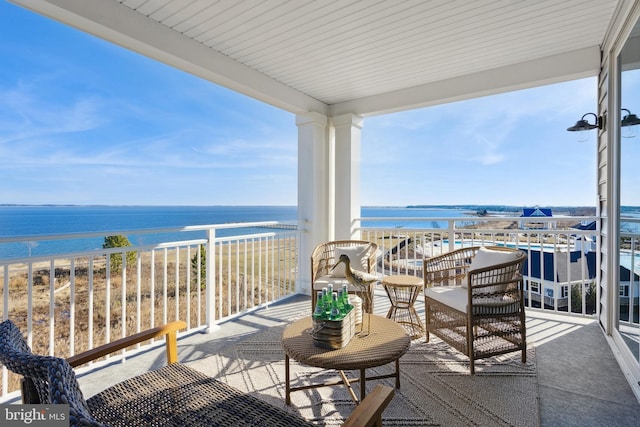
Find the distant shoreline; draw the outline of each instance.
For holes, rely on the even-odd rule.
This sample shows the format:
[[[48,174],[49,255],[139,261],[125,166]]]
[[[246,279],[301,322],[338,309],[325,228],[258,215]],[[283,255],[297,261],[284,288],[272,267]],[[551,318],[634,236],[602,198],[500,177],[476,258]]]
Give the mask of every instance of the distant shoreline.
[[[375,205],[362,205],[362,208],[375,208],[382,209],[386,208],[395,209],[399,208],[412,209],[450,209],[469,210],[486,209],[487,211],[506,212],[520,212],[524,208],[536,207],[543,208],[548,208],[556,210],[583,209],[591,209],[595,210],[595,206],[582,206],[578,205],[574,206],[562,205],[555,206],[551,205],[524,205],[520,206],[510,205],[489,204],[485,205],[471,204],[467,205],[457,204],[450,205],[438,204],[432,205],[387,205],[383,206]],[[242,204],[234,204],[226,205],[222,204],[206,205],[151,205],[107,204],[40,204],[0,203],[0,207],[102,207],[107,208],[111,207],[118,208],[126,207],[155,208],[185,208],[200,207],[204,208],[209,207],[296,207],[296,205],[264,205]],[[621,206],[624,208],[636,208],[640,209],[640,206]]]
[[[88,238],[73,238],[75,233],[95,233],[124,234],[136,245],[147,245],[189,238],[200,239],[206,236],[205,231],[157,233],[135,233],[140,230],[178,228],[189,226],[234,223],[249,223],[271,221],[296,223],[298,206],[179,206],[137,206],[49,204],[33,205],[4,203],[0,205],[0,222],[3,226],[1,232],[2,237],[24,236],[23,242],[12,241],[0,244],[0,259],[17,258],[93,250],[102,246],[102,237]],[[523,208],[504,205],[414,205],[410,207],[362,207],[361,213],[362,227],[404,228],[447,228],[447,222],[443,218],[459,218],[506,217],[520,217]],[[567,208],[551,208],[555,216],[595,217],[595,207],[585,211],[575,206],[570,212]],[[29,236],[44,236],[49,235],[70,235],[64,239],[45,239],[34,244],[28,243],[35,240]],[[239,232],[234,229],[221,229],[216,232],[216,237],[225,237]],[[640,209],[632,214],[640,215]]]
[[[18,204],[0,203],[0,207],[80,207],[121,208],[194,208],[225,207],[235,208],[236,207],[296,207],[296,205],[138,205],[116,204]]]

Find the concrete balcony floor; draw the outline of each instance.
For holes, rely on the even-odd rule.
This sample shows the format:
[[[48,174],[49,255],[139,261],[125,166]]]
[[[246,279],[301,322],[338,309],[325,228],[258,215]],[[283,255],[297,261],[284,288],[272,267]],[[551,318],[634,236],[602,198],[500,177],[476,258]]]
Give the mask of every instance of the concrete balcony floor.
[[[539,391],[540,423],[541,427],[572,426],[637,426],[640,418],[640,405],[618,365],[596,320],[549,314],[530,310],[527,314],[528,342],[535,343]],[[212,354],[269,326],[281,325],[292,318],[310,310],[310,297],[298,295],[281,302],[226,322],[217,330],[212,333],[198,332],[184,336],[178,341],[180,361],[187,364]],[[163,346],[129,357],[125,364],[117,363],[83,373],[78,380],[87,397],[124,379],[161,366],[165,363]],[[385,315],[389,307],[387,296],[382,289],[377,288],[375,300],[375,313]],[[419,314],[424,317],[424,302],[419,297],[416,307]]]

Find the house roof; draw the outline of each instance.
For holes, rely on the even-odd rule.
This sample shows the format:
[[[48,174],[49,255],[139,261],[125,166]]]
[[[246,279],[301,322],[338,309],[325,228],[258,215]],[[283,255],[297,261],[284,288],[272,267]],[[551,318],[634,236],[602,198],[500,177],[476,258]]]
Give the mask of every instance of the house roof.
[[[596,221],[591,221],[587,223],[582,223],[572,226],[572,228],[579,230],[595,230],[597,229],[596,225]]]
[[[600,49],[622,0],[548,0],[526,1],[500,0],[337,0],[331,1],[239,0],[11,0],[18,4],[203,78],[295,113],[314,111],[329,115],[352,113],[366,116],[447,102],[596,75],[600,65]]]
[[[523,208],[523,212],[520,217],[552,217],[552,210],[549,208],[540,208],[536,207],[534,208]]]

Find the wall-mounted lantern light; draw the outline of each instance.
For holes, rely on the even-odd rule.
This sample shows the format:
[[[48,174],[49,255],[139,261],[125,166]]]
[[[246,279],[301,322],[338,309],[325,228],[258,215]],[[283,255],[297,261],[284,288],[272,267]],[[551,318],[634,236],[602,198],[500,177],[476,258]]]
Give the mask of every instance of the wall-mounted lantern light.
[[[587,113],[582,116],[582,118],[576,122],[576,124],[568,128],[567,127],[567,131],[575,132],[579,132],[578,141],[585,141],[588,139],[588,135],[587,131],[598,128],[598,129],[602,129],[604,120],[603,118],[593,113]],[[586,118],[588,116],[594,116],[594,123],[590,123]]]
[[[597,128],[602,129],[602,119],[594,113],[585,113],[579,121],[577,121],[575,125],[568,128],[567,127],[567,131],[584,131],[593,129]],[[588,123],[590,122],[584,118],[588,116],[592,116],[596,119],[594,123]]]
[[[621,130],[622,137],[627,138],[632,138],[636,136],[637,130],[634,126],[640,124],[640,118],[637,117],[637,115],[633,114],[627,109],[623,108],[622,111],[625,111],[627,114],[623,116],[621,122],[622,132]]]

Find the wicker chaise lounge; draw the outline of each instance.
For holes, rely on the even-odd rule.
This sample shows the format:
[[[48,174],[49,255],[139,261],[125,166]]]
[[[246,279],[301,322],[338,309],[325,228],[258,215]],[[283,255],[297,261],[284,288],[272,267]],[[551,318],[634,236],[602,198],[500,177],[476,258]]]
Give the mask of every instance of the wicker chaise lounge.
[[[0,322],[0,361],[10,370],[23,376],[22,390],[24,403],[70,404],[70,426],[128,426],[225,426],[310,426],[314,425],[286,411],[240,391],[202,373],[177,362],[177,331],[186,327],[185,322],[178,321],[113,342],[67,359],[32,354],[20,331],[11,321]],[[137,343],[166,335],[166,344],[168,365],[124,381],[86,400],[83,396],[72,368],[125,348]],[[354,411],[346,421],[344,426],[368,426],[381,425],[382,412],[393,397],[394,391],[392,387],[378,385]]]
[[[522,351],[522,363],[526,362],[526,339],[522,271],[527,257],[524,251],[502,247],[471,247],[456,250],[424,261],[424,284],[426,327],[426,339],[428,343],[430,332],[470,358],[470,374],[475,373],[475,360],[509,352]]]

